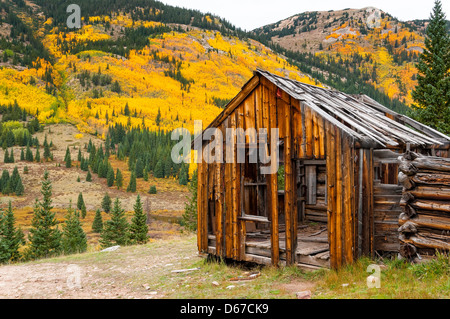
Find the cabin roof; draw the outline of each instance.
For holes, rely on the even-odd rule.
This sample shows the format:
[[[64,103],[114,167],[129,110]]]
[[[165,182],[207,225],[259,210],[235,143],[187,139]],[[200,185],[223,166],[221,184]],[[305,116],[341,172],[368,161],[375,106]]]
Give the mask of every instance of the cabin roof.
[[[450,137],[439,132],[410,118],[392,111],[365,95],[350,95],[339,91],[327,89],[299,82],[295,80],[282,77],[263,70],[257,69],[254,73],[254,77],[245,84],[239,94],[228,104],[224,110],[208,127],[217,127],[248,95],[259,82],[259,77],[263,77],[295,99],[309,107],[318,114],[351,136],[363,145],[371,145],[376,148],[394,147],[409,144],[424,147],[434,145],[450,144]]]

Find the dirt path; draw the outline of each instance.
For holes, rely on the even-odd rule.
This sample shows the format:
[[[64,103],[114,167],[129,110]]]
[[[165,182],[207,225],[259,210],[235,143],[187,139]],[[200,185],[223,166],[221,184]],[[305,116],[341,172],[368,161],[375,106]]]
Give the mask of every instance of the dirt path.
[[[160,279],[164,276],[170,277],[172,270],[185,268],[200,260],[196,250],[195,238],[191,236],[186,236],[167,240],[158,240],[143,246],[122,247],[113,252],[95,252],[63,257],[23,264],[0,266],[0,299],[22,298],[31,299],[38,298],[65,299],[140,298],[163,298],[166,293],[170,293]]]

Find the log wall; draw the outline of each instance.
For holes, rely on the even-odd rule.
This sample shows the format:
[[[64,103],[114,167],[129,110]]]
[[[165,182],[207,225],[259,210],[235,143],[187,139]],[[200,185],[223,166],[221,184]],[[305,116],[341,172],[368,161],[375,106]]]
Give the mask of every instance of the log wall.
[[[401,162],[400,168],[399,179],[403,185],[403,193],[400,205],[402,209],[399,219],[398,224],[399,239],[401,244],[400,253],[403,257],[412,260],[427,255],[434,255],[436,251],[447,252],[450,250],[450,159],[435,157],[429,157],[410,152],[408,152],[400,158]]]

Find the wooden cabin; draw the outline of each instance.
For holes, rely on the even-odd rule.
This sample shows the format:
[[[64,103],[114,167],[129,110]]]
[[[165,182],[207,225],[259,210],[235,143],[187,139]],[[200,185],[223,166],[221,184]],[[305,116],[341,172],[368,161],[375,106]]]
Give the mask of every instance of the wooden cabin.
[[[353,261],[361,255],[371,256],[398,253],[400,248],[398,231],[402,188],[398,180],[399,156],[408,150],[427,155],[449,157],[450,138],[405,116],[396,113],[364,95],[353,96],[336,91],[305,84],[258,69],[238,94],[207,128],[218,128],[225,137],[226,128],[254,128],[279,129],[279,173],[264,175],[260,173],[261,163],[207,163],[204,158],[198,165],[198,251],[229,259],[276,265],[297,265],[309,268],[328,267],[335,268]],[[251,142],[242,146],[248,148],[246,154],[251,153]],[[201,145],[205,149],[206,140]]]

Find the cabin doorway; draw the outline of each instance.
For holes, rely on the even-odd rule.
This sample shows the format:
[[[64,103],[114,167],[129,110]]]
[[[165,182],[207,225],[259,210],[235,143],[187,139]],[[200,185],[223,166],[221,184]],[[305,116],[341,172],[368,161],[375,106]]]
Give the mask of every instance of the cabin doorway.
[[[295,159],[294,162],[296,181],[296,190],[297,194],[296,198],[297,216],[298,222],[297,233],[298,243],[297,241],[296,259],[297,263],[313,267],[330,267],[329,261],[330,257],[329,253],[327,203],[327,183],[326,160],[307,160]]]

